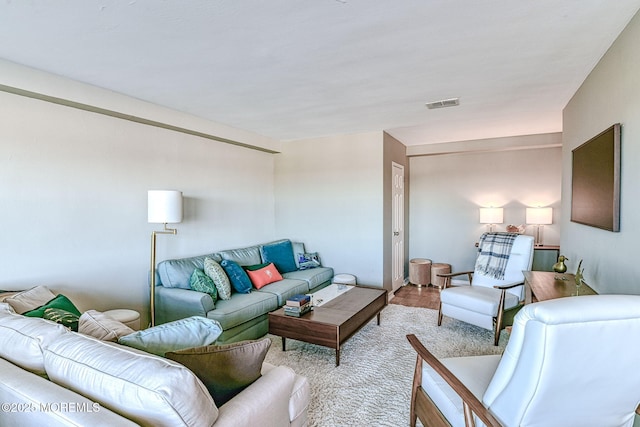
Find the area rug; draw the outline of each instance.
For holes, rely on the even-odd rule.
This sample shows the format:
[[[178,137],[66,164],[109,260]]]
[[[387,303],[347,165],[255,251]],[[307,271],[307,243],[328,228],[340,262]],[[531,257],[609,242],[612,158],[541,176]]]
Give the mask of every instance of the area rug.
[[[275,365],[286,365],[309,379],[311,390],[311,400],[309,410],[309,427],[407,426],[409,421],[411,386],[416,354],[406,339],[406,334],[415,334],[436,357],[445,357],[490,354],[501,354],[508,338],[503,330],[499,346],[494,346],[492,332],[446,317],[441,327],[436,326],[437,311],[425,308],[407,307],[393,304],[387,306],[381,314],[381,325],[377,326],[375,319],[368,323],[342,347],[340,365],[335,367],[335,350],[294,340],[287,340],[287,351],[283,353],[281,337],[270,335],[272,344],[265,361]]]

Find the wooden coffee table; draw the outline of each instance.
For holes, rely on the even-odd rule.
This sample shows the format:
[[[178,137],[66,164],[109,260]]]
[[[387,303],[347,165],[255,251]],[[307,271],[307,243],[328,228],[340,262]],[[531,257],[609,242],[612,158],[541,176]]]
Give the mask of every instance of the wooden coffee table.
[[[336,366],[340,365],[340,348],[347,340],[372,319],[377,315],[377,324],[380,325],[380,313],[387,304],[387,293],[385,289],[355,286],[351,289],[324,303],[301,317],[287,316],[281,308],[269,314],[269,333],[282,337],[282,349],[286,352],[286,339],[290,338],[335,349],[336,353]]]

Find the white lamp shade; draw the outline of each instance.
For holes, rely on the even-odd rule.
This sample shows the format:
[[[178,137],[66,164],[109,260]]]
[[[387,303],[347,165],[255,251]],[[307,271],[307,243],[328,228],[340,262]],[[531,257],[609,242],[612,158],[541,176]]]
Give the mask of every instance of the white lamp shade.
[[[552,224],[552,210],[551,206],[546,208],[526,208],[526,224],[547,225]]]
[[[503,208],[480,208],[480,223],[485,224],[503,224]]]
[[[148,223],[179,223],[182,221],[183,213],[183,207],[182,192],[173,190],[150,190],[148,193]]]

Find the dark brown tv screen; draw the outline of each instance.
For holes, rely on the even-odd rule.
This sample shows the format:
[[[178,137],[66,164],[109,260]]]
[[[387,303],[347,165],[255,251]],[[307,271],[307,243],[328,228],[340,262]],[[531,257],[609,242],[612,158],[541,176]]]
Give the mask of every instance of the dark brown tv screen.
[[[576,148],[572,152],[572,184],[571,221],[582,224],[616,232],[619,232],[620,182],[620,124],[615,124],[598,135]]]

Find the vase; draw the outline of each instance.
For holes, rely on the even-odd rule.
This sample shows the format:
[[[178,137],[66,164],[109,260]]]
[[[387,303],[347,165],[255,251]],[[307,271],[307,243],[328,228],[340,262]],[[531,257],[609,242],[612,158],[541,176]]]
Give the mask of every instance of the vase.
[[[562,255],[561,254],[558,258],[558,262],[553,265],[553,270],[557,273],[564,273],[568,270],[567,269],[566,265],[564,261],[569,259]]]

